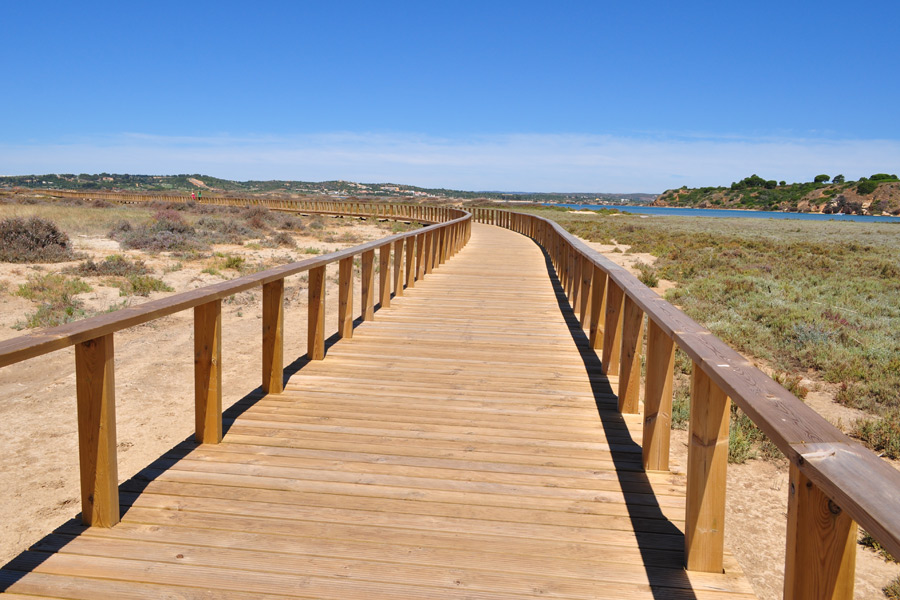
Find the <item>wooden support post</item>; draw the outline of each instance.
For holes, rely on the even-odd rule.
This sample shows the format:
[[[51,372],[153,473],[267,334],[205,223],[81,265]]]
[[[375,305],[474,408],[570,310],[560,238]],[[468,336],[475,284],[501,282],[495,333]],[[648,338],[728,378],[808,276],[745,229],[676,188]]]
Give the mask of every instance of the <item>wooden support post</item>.
[[[380,305],[382,309],[390,306],[391,298],[391,286],[390,273],[391,244],[385,244],[379,248],[379,277]]]
[[[307,357],[311,360],[323,360],[325,355],[324,333],[325,301],[325,266],[311,268],[308,273],[309,285],[308,292],[309,296],[308,303],[308,348]]]
[[[787,525],[787,545],[784,586],[784,600],[851,600],[854,596],[854,582],[857,530],[856,523],[803,474],[793,462],[790,466],[790,480]]]
[[[581,303],[582,295],[582,267],[584,260],[581,254],[577,252],[574,255],[574,267],[572,281],[572,292],[570,305],[573,311],[577,315]]]
[[[406,259],[405,264],[406,286],[408,288],[414,287],[415,275],[414,261],[415,253],[415,242],[416,236],[410,236],[406,238]]]
[[[82,521],[86,526],[110,527],[119,522],[119,510],[115,405],[114,360],[113,333],[80,343],[75,346],[77,411],[82,509]]]
[[[685,557],[687,570],[721,573],[723,569],[726,481],[730,412],[730,400],[702,370],[695,362],[692,369],[685,530]]]
[[[416,236],[416,279],[421,280],[425,274],[425,242],[426,234],[420,234]]]
[[[338,318],[338,334],[340,338],[345,339],[352,338],[353,332],[353,256],[339,260],[339,291]]]
[[[605,374],[618,373],[621,346],[624,296],[623,291],[615,282],[608,278],[607,286],[607,294],[602,356],[602,367]]]
[[[579,306],[579,321],[582,328],[589,323],[591,307],[591,300],[593,292],[592,278],[594,273],[594,264],[583,257],[581,271],[581,294]]]
[[[392,274],[394,294],[398,297],[403,295],[403,285],[402,281],[403,263],[403,241],[400,240],[393,243],[394,249],[394,269]]]
[[[370,250],[362,253],[361,260],[361,287],[362,321],[374,320],[375,277],[374,279],[374,250]]]
[[[592,349],[601,349],[603,342],[603,325],[605,320],[606,304],[606,295],[607,275],[600,267],[595,265],[593,268],[590,317],[589,336],[589,342]]]
[[[624,302],[622,325],[622,343],[620,360],[618,398],[618,407],[620,412],[628,414],[637,414],[639,410],[641,359],[644,323],[644,314],[641,309],[630,297],[626,296]]]
[[[643,435],[642,440],[642,457],[645,470],[669,471],[669,458],[672,402],[673,398],[673,377],[675,349],[673,340],[650,318],[648,324],[646,373],[645,382]]]
[[[279,394],[283,392],[283,339],[284,317],[284,278],[263,285],[262,350],[262,388],[264,393],[271,394]]]
[[[435,238],[434,231],[430,231],[425,234],[425,250],[424,259],[425,263],[424,270],[424,274],[431,274],[433,270],[435,250]]]
[[[218,444],[222,438],[222,398],[221,299],[194,307],[194,359],[195,381],[195,438],[200,443]]]

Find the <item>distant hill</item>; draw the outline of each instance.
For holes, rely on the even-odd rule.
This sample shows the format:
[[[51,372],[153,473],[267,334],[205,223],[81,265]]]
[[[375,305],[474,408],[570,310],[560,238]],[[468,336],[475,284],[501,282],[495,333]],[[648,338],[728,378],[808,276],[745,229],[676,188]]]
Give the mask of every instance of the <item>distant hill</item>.
[[[769,180],[753,175],[726,187],[681,188],[664,192],[654,202],[654,206],[765,210],[797,212],[837,213],[867,215],[900,215],[900,180],[896,175],[876,174],[868,178],[862,178],[858,181],[846,182],[842,176],[836,176],[833,181],[826,175],[817,176],[814,182],[788,184]]]
[[[359,183],[343,181],[308,182],[284,180],[256,181],[233,181],[197,174],[163,175],[99,174],[60,174],[0,176],[0,187],[19,187],[43,189],[67,189],[117,191],[189,193],[202,190],[217,194],[248,195],[328,195],[336,197],[364,197],[413,198],[430,197],[472,200],[478,199],[525,202],[580,203],[608,202],[649,204],[657,197],[652,194],[571,193],[534,193],[483,191],[469,191],[429,188],[389,183]]]

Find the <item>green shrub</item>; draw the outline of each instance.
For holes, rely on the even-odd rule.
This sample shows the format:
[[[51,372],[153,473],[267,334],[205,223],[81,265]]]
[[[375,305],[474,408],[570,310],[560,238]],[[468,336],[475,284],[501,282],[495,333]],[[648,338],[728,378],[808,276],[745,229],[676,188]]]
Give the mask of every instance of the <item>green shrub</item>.
[[[659,279],[658,275],[653,267],[638,260],[633,266],[640,271],[638,279],[643,283],[649,287],[656,287],[659,283]]]
[[[230,269],[234,269],[240,271],[244,264],[245,260],[243,257],[239,256],[231,255],[225,256],[225,261],[222,268]]]
[[[130,275],[123,280],[115,283],[120,290],[120,296],[131,296],[136,295],[143,296],[147,296],[152,292],[170,292],[175,290],[161,280],[157,278],[147,275]]]
[[[890,600],[900,600],[900,575],[892,580],[889,584],[885,586],[882,590],[886,597]]]
[[[134,275],[145,275],[151,271],[142,260],[132,261],[121,255],[113,255],[106,257],[102,262],[94,262],[91,258],[66,271],[83,276],[120,276],[124,277]]]
[[[16,329],[42,327],[52,327],[76,320],[84,316],[83,303],[74,295],[90,291],[91,287],[79,278],[70,279],[60,274],[51,273],[44,275],[38,275],[30,277],[27,283],[21,285],[15,295],[41,303],[34,313],[26,315],[25,320],[15,324]]]
[[[67,235],[63,232],[51,221],[37,217],[25,219],[17,217],[0,220],[0,261],[16,263],[49,263],[69,261],[77,258],[72,249]]]
[[[861,419],[854,422],[852,434],[876,451],[881,452],[886,456],[892,459],[900,458],[900,408],[894,408],[874,419]]]
[[[863,529],[859,529],[860,536],[857,543],[865,547],[870,548],[882,556],[886,561],[895,562],[900,562],[898,559],[893,556],[873,537],[868,532]]]
[[[867,195],[875,191],[878,186],[878,181],[867,180],[860,182],[857,186],[857,192],[862,195]]]

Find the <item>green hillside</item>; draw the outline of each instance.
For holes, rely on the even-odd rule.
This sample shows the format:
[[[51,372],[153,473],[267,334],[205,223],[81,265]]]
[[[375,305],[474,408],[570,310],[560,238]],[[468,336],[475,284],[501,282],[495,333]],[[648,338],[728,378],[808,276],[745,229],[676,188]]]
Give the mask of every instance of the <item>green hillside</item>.
[[[900,215],[900,180],[896,175],[878,174],[847,182],[841,174],[832,178],[827,175],[819,175],[811,182],[787,184],[783,181],[767,180],[754,174],[728,187],[681,188],[664,192],[653,204],[657,206],[761,210],[879,215],[885,214]]]

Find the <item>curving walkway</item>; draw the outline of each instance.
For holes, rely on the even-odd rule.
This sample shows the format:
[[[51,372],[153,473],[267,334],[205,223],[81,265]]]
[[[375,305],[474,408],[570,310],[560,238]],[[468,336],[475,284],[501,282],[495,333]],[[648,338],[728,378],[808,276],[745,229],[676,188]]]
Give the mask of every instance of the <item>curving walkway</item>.
[[[292,377],[283,394],[246,401],[230,411],[235,416],[221,445],[181,445],[123,487],[123,522],[110,529],[65,526],[0,571],[0,585],[11,597],[98,598],[406,598],[410,599],[623,598],[711,599],[752,598],[752,592],[734,560],[726,555],[727,574],[686,573],[683,569],[684,486],[678,475],[642,472],[640,451],[641,419],[618,414],[613,390],[548,271],[543,252],[529,239],[504,229],[475,224],[472,240],[462,251],[355,330],[354,337],[331,346],[324,361],[308,363]]]

